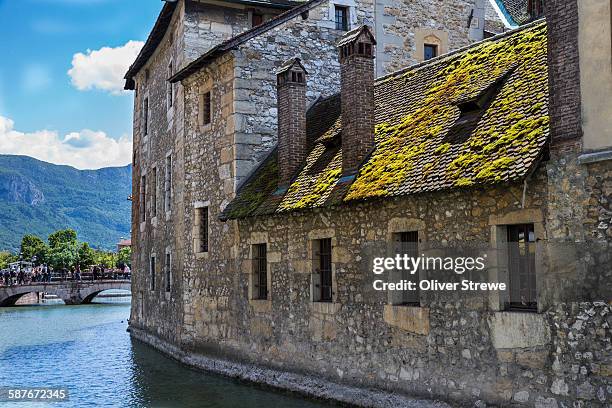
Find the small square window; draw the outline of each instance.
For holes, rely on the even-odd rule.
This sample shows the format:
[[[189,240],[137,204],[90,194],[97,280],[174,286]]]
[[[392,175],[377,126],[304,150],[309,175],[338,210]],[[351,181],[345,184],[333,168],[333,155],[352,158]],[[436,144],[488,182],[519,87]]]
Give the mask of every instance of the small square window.
[[[438,46],[434,44],[424,44],[424,60],[428,60],[434,58],[438,56]]]
[[[337,30],[348,31],[349,27],[349,7],[336,5],[335,8],[335,27]]]
[[[256,27],[260,25],[264,22],[264,17],[262,14],[258,13],[252,13],[251,21],[251,25],[252,27]]]

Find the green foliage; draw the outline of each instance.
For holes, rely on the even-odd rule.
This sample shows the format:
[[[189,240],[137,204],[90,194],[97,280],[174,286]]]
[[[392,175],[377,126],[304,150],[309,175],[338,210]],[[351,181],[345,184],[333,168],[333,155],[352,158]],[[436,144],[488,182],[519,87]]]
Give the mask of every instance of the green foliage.
[[[110,252],[100,251],[96,251],[95,257],[94,257],[96,265],[101,265],[107,268],[116,267],[118,257],[116,253]]]
[[[114,249],[118,238],[129,235],[131,204],[127,199],[131,192],[131,166],[93,170],[79,170],[66,166],[59,166],[22,156],[0,155],[0,250],[5,250],[15,253],[19,251],[21,237],[26,234],[31,234],[41,237],[46,237],[55,230],[66,227],[74,229],[82,240],[90,243],[93,248],[108,250]]]
[[[84,242],[86,243],[82,243],[78,250],[78,262],[82,270],[91,267],[95,262],[95,251],[90,247],[88,243]]]
[[[48,247],[40,237],[30,234],[26,234],[22,239],[20,249],[24,260],[30,260],[36,257],[36,263],[38,264],[46,262],[46,257],[48,253],[49,249]]]
[[[68,269],[75,265],[78,259],[78,246],[76,242],[61,242],[55,246],[50,249],[47,259],[49,264],[55,269]]]
[[[120,250],[118,254],[116,266],[121,267],[126,264],[131,267],[131,259],[132,251],[130,247],[125,247]]]
[[[72,244],[77,242],[77,234],[75,230],[69,229],[65,229],[63,230],[59,230],[49,235],[48,239],[50,247],[53,249],[65,244]]]
[[[14,262],[18,261],[18,257],[8,252],[0,252],[0,270],[8,268],[8,264]]]

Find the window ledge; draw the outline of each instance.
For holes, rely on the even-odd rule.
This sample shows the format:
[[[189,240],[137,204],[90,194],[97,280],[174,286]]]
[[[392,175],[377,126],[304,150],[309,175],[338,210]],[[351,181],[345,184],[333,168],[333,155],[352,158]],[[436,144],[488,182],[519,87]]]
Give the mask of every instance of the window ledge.
[[[550,342],[550,333],[548,325],[543,315],[530,312],[507,311],[503,312],[496,312],[491,318],[489,323],[493,345],[496,349],[503,349],[526,348],[544,346]]]
[[[272,311],[272,301],[268,299],[250,299],[249,302],[252,308],[255,313],[268,313]]]
[[[400,305],[390,305],[388,304],[384,306],[384,321],[389,325],[411,333],[422,335],[428,335],[430,331],[429,308],[416,306]]]
[[[337,313],[340,309],[340,304],[332,302],[317,302],[311,302],[311,311],[314,312],[324,314],[333,315]]]
[[[209,253],[207,252],[196,252],[195,255],[196,259],[201,260],[203,260],[208,259]]]

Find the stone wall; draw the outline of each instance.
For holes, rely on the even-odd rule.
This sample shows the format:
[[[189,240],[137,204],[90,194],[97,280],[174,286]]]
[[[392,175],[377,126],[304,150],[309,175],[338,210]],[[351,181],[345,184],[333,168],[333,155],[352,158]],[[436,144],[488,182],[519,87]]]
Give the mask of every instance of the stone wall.
[[[467,406],[491,404],[544,407],[577,406],[604,407],[610,400],[610,310],[607,304],[570,302],[550,305],[539,313],[503,312],[488,295],[465,297],[422,294],[420,309],[387,305],[386,295],[368,290],[370,270],[365,255],[387,240],[392,226],[419,221],[427,241],[454,245],[489,242],[496,219],[529,219],[538,222],[538,213],[546,212],[547,177],[543,167],[534,175],[527,191],[525,208],[521,208],[522,185],[437,193],[350,206],[339,210],[323,210],[239,221],[239,237],[232,248],[220,246],[208,254],[231,252],[237,262],[216,262],[193,270],[195,278],[189,284],[192,302],[197,304],[193,326],[200,328],[184,347],[194,352],[289,371],[309,374],[353,386],[374,387],[425,397],[443,399]],[[312,303],[310,292],[312,265],[311,239],[332,237],[336,293],[334,303]],[[248,295],[251,270],[251,244],[267,242],[271,292],[269,301],[250,300]],[[224,228],[229,234],[236,222],[223,224],[211,219],[211,231]],[[543,291],[557,291],[554,286],[546,286]]]

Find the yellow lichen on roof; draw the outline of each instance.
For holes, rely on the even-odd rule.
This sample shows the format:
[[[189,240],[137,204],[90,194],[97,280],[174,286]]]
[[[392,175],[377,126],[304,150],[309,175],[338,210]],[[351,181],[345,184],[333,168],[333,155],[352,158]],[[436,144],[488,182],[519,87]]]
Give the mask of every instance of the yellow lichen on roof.
[[[420,106],[395,125],[381,124],[376,127],[377,145],[371,157],[362,167],[344,200],[361,199],[421,191],[428,177],[434,177],[442,185],[446,176],[454,186],[468,186],[476,183],[501,181],[509,178],[509,164],[524,152],[537,152],[544,142],[548,131],[546,41],[546,25],[542,23],[528,30],[521,31],[501,40],[483,43],[462,54],[449,57],[446,67],[438,71]],[[458,102],[476,97],[486,88],[503,77],[508,72],[509,77],[479,122],[475,130],[466,143],[454,147],[444,141],[444,136],[459,115]],[[449,164],[445,167],[446,175],[431,173],[434,156],[453,155]],[[400,77],[391,77],[388,81],[411,80],[415,71],[408,71]]]

